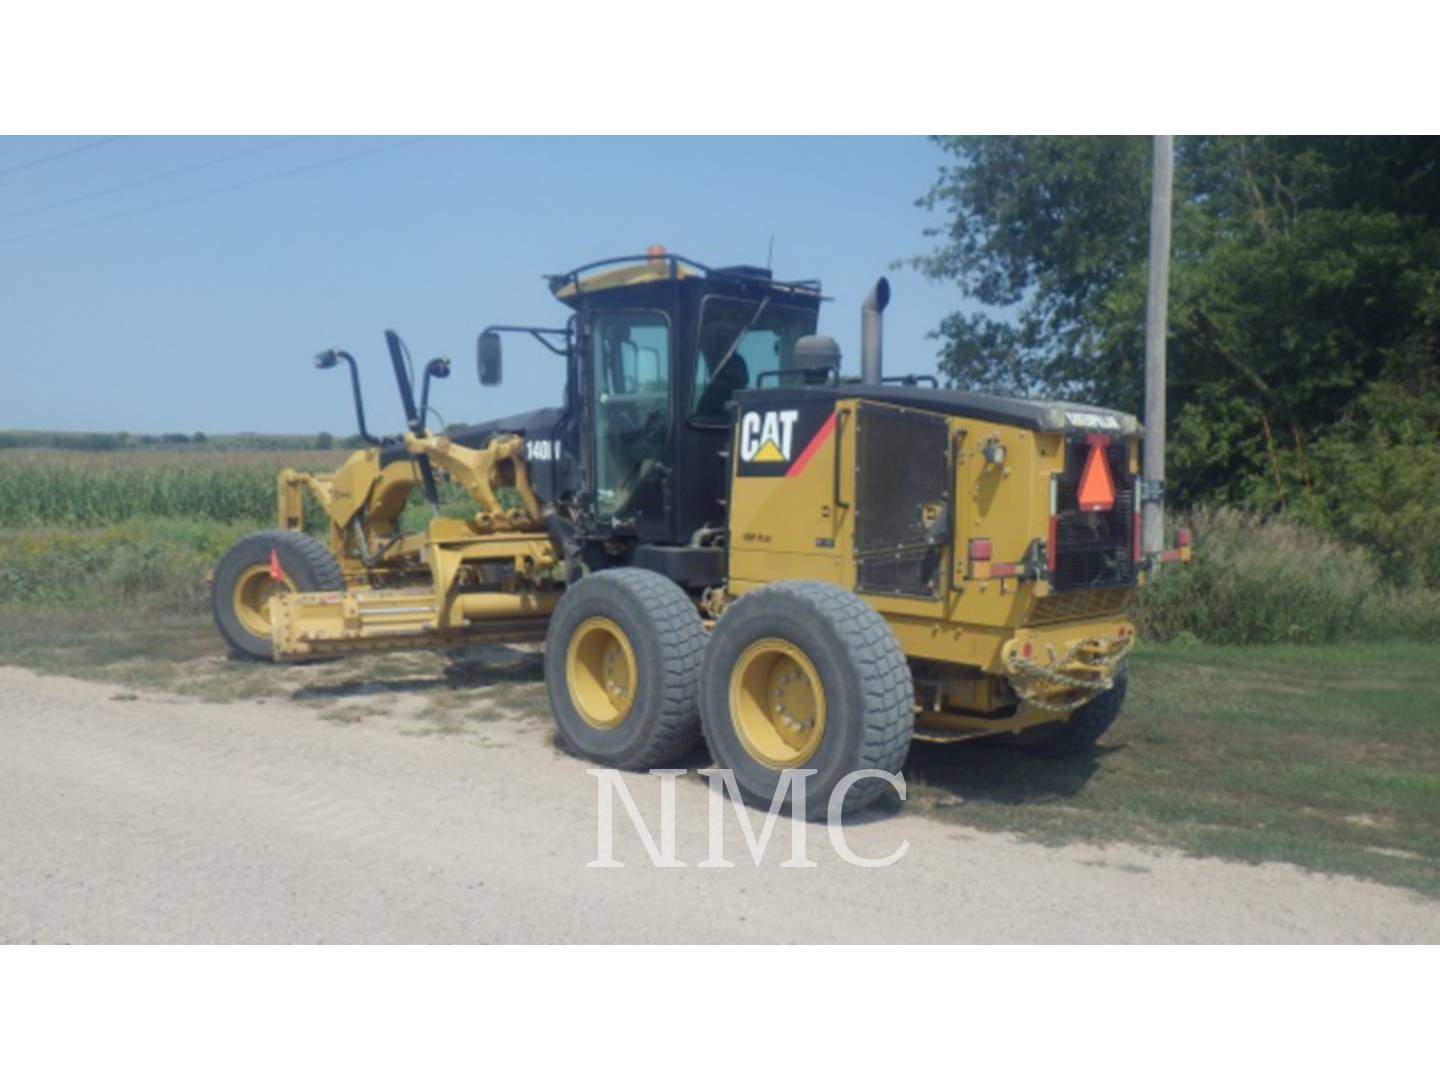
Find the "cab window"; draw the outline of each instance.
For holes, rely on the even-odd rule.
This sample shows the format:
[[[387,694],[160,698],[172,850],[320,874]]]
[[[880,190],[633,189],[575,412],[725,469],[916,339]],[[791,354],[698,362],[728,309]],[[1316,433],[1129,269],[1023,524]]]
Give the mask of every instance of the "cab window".
[[[691,419],[704,423],[724,424],[728,421],[727,407],[735,390],[756,387],[761,373],[791,369],[795,344],[801,337],[815,332],[816,312],[781,306],[773,302],[761,306],[763,302],[711,296],[704,301],[695,364],[695,377],[690,406]]]
[[[620,510],[660,461],[667,443],[669,410],[670,328],[666,316],[655,311],[603,312],[594,317],[591,335],[592,386],[595,399],[596,480],[598,511],[606,519]]]

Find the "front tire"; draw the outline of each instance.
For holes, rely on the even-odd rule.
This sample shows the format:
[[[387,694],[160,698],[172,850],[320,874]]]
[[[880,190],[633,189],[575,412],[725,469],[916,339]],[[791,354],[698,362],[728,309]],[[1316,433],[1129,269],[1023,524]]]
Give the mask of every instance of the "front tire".
[[[271,574],[272,552],[278,560],[283,577],[278,587],[289,592],[342,591],[345,586],[343,574],[331,551],[310,535],[281,529],[247,535],[230,548],[217,564],[211,587],[211,610],[217,630],[235,653],[253,660],[274,660],[267,602],[278,586]]]
[[[913,683],[903,651],[883,617],[856,595],[822,582],[790,581],[771,584],[742,595],[727,608],[711,635],[701,679],[701,711],[704,734],[718,766],[732,770],[740,790],[753,804],[769,808],[786,769],[814,769],[816,774],[806,778],[806,817],[824,818],[833,792],[848,774],[867,768],[896,774],[905,762],[914,727]],[[890,787],[880,776],[855,781],[844,795],[843,811],[853,811],[871,803]],[[791,787],[781,805],[793,813]]]
[[[694,602],[677,584],[656,573],[631,567],[590,573],[565,591],[550,622],[545,643],[545,679],[547,693],[561,739],[569,748],[590,759],[619,768],[643,769],[671,763],[694,745],[699,736],[697,688],[706,635]]]

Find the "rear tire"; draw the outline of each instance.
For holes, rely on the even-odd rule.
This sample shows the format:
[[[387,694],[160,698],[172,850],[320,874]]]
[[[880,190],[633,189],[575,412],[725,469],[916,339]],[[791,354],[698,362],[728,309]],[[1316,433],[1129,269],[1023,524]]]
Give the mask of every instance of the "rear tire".
[[[342,591],[346,585],[339,564],[324,545],[308,534],[281,529],[247,535],[230,548],[216,566],[211,589],[212,614],[219,633],[236,654],[253,660],[274,660],[266,602],[276,586],[270,575],[271,553],[277,555],[287,590],[305,592]]]
[[[617,768],[643,769],[671,763],[692,747],[699,737],[697,690],[706,634],[694,601],[674,582],[651,571],[628,568],[595,572],[566,589],[550,621],[545,644],[545,685],[561,741],[580,755]]]
[[[704,734],[718,766],[732,770],[740,790],[751,803],[769,809],[785,769],[814,769],[816,774],[806,778],[806,817],[825,818],[832,793],[848,774],[867,768],[897,774],[905,761],[914,728],[913,682],[903,651],[883,617],[856,595],[817,581],[785,581],[771,584],[742,595],[727,608],[711,635],[701,679],[701,711]],[[844,797],[843,811],[856,811],[892,789],[881,777],[865,777],[850,786]],[[793,813],[791,788],[781,806]]]
[[[1074,712],[1069,719],[1052,725],[1045,725],[1020,733],[1021,748],[1038,756],[1057,758],[1077,756],[1092,752],[1098,740],[1112,725],[1121,711],[1128,688],[1128,668],[1122,664],[1115,677],[1113,686]]]

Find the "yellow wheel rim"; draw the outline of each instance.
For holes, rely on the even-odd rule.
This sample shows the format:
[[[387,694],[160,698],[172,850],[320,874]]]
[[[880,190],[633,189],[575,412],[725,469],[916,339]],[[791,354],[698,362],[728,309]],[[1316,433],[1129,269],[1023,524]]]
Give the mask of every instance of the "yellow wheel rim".
[[[779,638],[766,638],[755,642],[745,649],[732,669],[729,686],[730,711],[735,731],[747,753],[756,761],[776,769],[800,767],[814,755],[823,740],[826,717],[825,691],[813,664],[797,646]]]
[[[602,730],[614,729],[624,722],[632,710],[637,686],[637,666],[632,646],[626,634],[610,619],[596,616],[583,621],[572,635],[567,649],[566,674],[571,700],[580,716],[589,726]]]
[[[271,638],[271,622],[268,607],[269,600],[275,594],[277,583],[272,579],[268,563],[248,567],[240,574],[234,585],[232,601],[235,614],[242,627],[249,633],[257,637],[267,639]],[[294,591],[293,583],[287,574],[280,585],[286,591]]]

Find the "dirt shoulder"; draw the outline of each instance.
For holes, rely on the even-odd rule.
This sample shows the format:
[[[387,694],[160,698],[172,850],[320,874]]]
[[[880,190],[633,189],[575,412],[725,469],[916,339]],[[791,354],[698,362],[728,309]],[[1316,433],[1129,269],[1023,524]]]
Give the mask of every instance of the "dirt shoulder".
[[[1275,865],[1250,866],[1114,845],[1047,847],[897,809],[846,830],[857,853],[881,857],[908,841],[905,857],[883,870],[850,866],[832,850],[823,827],[806,827],[811,869],[785,869],[790,823],[782,822],[761,867],[751,866],[733,818],[726,819],[730,869],[699,868],[706,855],[709,794],[693,775],[679,779],[677,797],[678,869],[654,869],[618,805],[614,849],[623,869],[588,869],[596,853],[596,783],[584,764],[555,749],[546,722],[502,699],[477,696],[463,722],[436,719],[430,699],[377,692],[347,694],[343,710],[309,708],[284,696],[218,704],[0,666],[0,940],[132,942],[587,942],[1164,941],[1399,942],[1440,940],[1440,906],[1397,889]],[[635,775],[628,786],[652,824],[658,817],[659,780]]]

